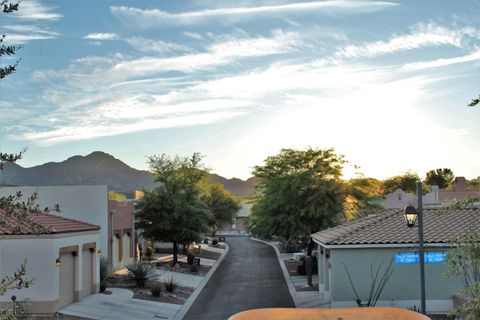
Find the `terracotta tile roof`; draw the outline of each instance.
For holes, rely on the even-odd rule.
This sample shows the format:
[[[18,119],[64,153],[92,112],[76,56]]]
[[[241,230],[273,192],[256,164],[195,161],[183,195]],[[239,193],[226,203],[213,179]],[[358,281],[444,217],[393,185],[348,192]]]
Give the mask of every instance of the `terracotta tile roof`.
[[[7,223],[0,224],[0,235],[18,235],[41,234],[52,234],[69,233],[85,231],[99,230],[100,226],[84,222],[47,213],[33,214],[20,223],[15,217],[7,217],[5,211],[0,209],[0,220]]]
[[[326,245],[350,245],[373,244],[409,244],[418,243],[418,227],[408,228],[403,217],[403,210],[395,209],[389,209],[375,215],[369,216],[312,234],[312,236],[316,241]],[[455,238],[471,232],[476,232],[480,231],[480,208],[472,208],[468,209],[461,209],[447,214],[441,213],[436,209],[424,209],[424,243],[446,243]]]

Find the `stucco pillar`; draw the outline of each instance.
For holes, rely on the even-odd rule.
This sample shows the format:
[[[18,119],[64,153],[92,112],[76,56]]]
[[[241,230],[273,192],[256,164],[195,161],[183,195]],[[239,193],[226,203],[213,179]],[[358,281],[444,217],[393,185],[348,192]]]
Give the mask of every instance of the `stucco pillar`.
[[[323,269],[324,277],[324,287],[325,293],[329,293],[330,289],[330,282],[329,263],[329,259],[330,250],[324,249]]]
[[[320,292],[324,292],[325,288],[324,261],[324,253],[322,248],[318,244],[318,268],[319,286],[319,290]]]
[[[74,275],[75,279],[74,284],[74,301],[80,301],[80,296],[83,285],[83,250],[78,250],[75,255],[75,261],[74,265],[75,265]]]

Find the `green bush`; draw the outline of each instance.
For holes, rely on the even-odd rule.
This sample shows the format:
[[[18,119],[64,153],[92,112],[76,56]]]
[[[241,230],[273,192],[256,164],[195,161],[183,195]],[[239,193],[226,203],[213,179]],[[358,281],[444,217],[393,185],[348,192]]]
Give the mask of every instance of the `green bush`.
[[[150,283],[150,289],[152,296],[159,297],[161,293],[162,284],[157,281],[155,281]]]
[[[145,288],[145,284],[149,281],[155,279],[155,266],[149,264],[144,262],[136,262],[126,267],[128,271],[128,277],[134,281],[139,288]]]

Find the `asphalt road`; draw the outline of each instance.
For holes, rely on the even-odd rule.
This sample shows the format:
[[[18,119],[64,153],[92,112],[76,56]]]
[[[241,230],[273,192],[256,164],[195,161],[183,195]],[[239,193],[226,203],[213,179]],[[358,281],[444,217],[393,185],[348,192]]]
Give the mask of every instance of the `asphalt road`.
[[[250,309],[274,307],[295,307],[290,295],[279,263],[273,248],[265,244],[251,240],[246,237],[229,237],[226,241],[231,249],[183,319],[202,320],[225,320],[235,313]]]

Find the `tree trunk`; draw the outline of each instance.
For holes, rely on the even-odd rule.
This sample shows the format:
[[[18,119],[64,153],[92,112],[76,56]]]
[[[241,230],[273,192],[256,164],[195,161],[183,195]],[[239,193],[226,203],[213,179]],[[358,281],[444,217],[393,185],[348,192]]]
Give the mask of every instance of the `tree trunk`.
[[[177,264],[178,258],[178,244],[175,240],[173,243],[173,257],[172,266],[175,266]]]
[[[309,286],[312,286],[312,257],[310,256],[306,256],[306,266],[307,282]]]

